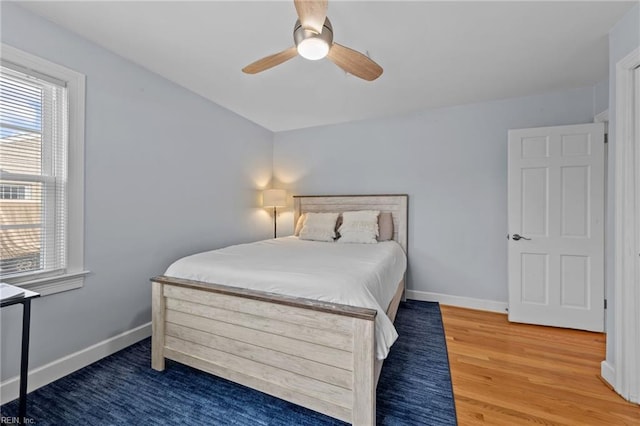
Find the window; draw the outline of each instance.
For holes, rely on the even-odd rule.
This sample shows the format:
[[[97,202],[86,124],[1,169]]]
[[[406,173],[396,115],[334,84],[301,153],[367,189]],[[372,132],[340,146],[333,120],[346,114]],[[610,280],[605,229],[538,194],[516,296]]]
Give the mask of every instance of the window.
[[[30,185],[12,185],[0,184],[0,200],[26,200],[30,193],[31,188]],[[0,164],[2,163],[2,159],[0,157]]]
[[[2,280],[46,294],[81,287],[85,272],[83,262],[83,210],[84,78],[81,74],[2,44],[2,61],[0,65],[0,276]]]

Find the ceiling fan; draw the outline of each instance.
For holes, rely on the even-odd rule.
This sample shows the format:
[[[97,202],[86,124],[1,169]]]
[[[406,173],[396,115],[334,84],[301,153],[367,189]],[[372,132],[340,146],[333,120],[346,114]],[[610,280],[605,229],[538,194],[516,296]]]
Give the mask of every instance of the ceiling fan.
[[[326,57],[346,72],[368,81],[372,81],[376,79],[382,74],[383,70],[379,65],[365,55],[349,48],[333,42],[333,29],[329,20],[326,16],[327,6],[327,0],[294,0],[295,7],[299,18],[296,22],[293,34],[295,45],[285,50],[258,60],[243,68],[242,71],[248,74],[255,74],[266,70],[282,63],[298,55],[310,60],[318,60]]]

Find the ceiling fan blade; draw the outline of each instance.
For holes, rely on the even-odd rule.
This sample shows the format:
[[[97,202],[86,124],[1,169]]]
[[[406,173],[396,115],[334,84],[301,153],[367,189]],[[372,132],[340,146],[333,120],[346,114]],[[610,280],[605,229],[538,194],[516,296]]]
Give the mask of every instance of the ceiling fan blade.
[[[312,30],[319,34],[322,32],[323,25],[325,21],[327,9],[327,0],[294,0],[295,7],[301,24],[304,29]]]
[[[255,74],[264,71],[282,63],[296,56],[297,55],[297,51],[296,47],[290,47],[290,48],[275,54],[265,57],[254,62],[248,65],[242,69],[243,72],[249,74]]]
[[[368,81],[372,81],[378,78],[383,73],[383,69],[375,62],[363,54],[347,47],[341,45],[334,42],[327,56],[331,61],[348,73]]]

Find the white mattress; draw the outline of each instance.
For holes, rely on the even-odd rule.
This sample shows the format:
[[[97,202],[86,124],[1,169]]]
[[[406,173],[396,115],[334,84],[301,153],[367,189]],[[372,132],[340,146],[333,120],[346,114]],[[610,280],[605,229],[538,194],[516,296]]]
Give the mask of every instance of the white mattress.
[[[185,257],[173,263],[166,271],[167,276],[213,283],[349,305],[376,309],[376,358],[384,359],[398,336],[393,324],[385,312],[406,269],[406,256],[398,243],[389,241],[372,244],[345,244],[308,241],[293,236],[232,246]]]

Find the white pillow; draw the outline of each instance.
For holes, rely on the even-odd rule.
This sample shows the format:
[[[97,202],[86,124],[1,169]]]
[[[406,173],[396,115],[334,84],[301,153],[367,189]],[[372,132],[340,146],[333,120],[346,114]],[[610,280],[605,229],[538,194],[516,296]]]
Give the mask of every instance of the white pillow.
[[[378,221],[379,211],[374,211],[369,210],[365,211],[342,212],[343,221],[338,231],[341,237],[336,241],[342,243],[362,243],[373,244],[378,242],[377,239],[379,232]]]
[[[336,236],[335,231],[335,227],[339,214],[340,213],[314,213],[308,212],[299,235],[299,239],[308,240],[333,242]]]
[[[298,219],[297,223],[296,224],[294,232],[294,236],[299,236],[305,221],[306,217],[306,213],[303,213]]]

